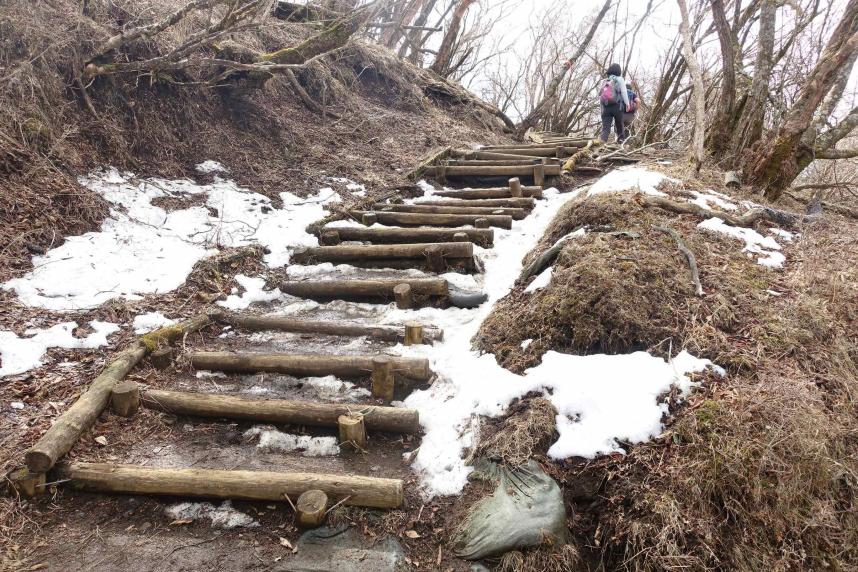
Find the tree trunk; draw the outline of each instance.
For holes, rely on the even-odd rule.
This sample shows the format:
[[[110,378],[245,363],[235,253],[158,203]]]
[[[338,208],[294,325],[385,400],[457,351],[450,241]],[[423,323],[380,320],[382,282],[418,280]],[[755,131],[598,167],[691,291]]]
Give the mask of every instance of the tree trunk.
[[[680,27],[683,38],[683,54],[693,82],[693,90],[692,94],[694,114],[694,130],[690,153],[691,158],[694,165],[695,174],[699,173],[700,169],[705,158],[705,87],[702,72],[693,49],[693,41],[690,28],[690,23],[687,6],[685,0],[677,0],[682,17]]]
[[[809,75],[793,106],[786,115],[778,132],[748,163],[749,181],[764,189],[765,196],[771,200],[777,200],[784,190],[794,179],[798,173],[795,157],[804,133],[811,125],[815,113],[825,97],[839,78],[839,73],[847,64],[858,47],[858,0],[850,0],[838,25],[828,42],[816,65]]]
[[[736,80],[735,69],[735,45],[736,41],[726,17],[723,0],[711,0],[711,5],[714,23],[718,35],[722,59],[722,75],[720,101],[708,135],[708,148],[719,157],[728,149],[735,103]]]
[[[552,78],[539,102],[517,127],[514,133],[514,138],[522,140],[527,130],[535,126],[546,113],[555,99],[558,90],[567,72],[585,53],[598,27],[604,18],[611,5],[612,0],[606,0],[602,8],[596,17],[587,34],[572,57],[568,61],[570,65],[564,65],[558,73]]]
[[[434,72],[443,77],[447,77],[454,53],[454,47],[460,31],[463,20],[469,8],[476,0],[459,0],[459,1],[453,13],[433,64],[431,68]]]

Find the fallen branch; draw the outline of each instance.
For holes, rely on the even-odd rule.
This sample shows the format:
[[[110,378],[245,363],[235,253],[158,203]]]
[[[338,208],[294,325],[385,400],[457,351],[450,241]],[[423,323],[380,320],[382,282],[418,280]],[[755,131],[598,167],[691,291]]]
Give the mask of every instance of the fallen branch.
[[[704,293],[700,279],[698,268],[695,256],[679,234],[671,228],[652,225],[654,229],[670,235],[676,243],[679,250],[685,257],[687,261],[695,288],[695,292],[697,296],[703,296]]]
[[[521,273],[519,280],[523,282],[531,277],[539,274],[552,263],[564,246],[568,238],[568,235],[559,240],[550,248],[545,251],[527,266]]]
[[[691,203],[681,203],[662,197],[646,195],[639,193],[635,198],[636,202],[644,207],[655,207],[679,214],[689,214],[704,218],[716,217],[733,226],[751,227],[760,220],[765,220],[783,226],[794,227],[801,223],[813,222],[817,219],[812,216],[799,214],[766,207],[755,208],[740,216],[724,212],[707,209]]]
[[[300,83],[291,69],[284,70],[284,75],[307,108],[323,117],[330,116],[338,120],[341,117],[336,113],[327,111],[314,100],[313,100]]]

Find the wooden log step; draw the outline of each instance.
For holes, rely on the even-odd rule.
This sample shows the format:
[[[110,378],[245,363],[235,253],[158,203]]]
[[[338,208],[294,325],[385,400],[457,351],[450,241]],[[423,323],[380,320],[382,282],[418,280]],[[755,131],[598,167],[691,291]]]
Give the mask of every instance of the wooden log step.
[[[424,226],[455,227],[467,225],[475,226],[475,220],[479,218],[487,219],[488,225],[511,230],[512,224],[512,217],[505,215],[477,215],[455,214],[412,213],[396,212],[373,211],[376,216],[377,222],[384,225],[397,226]],[[361,217],[366,211],[351,211],[352,215]]]
[[[288,281],[281,283],[280,288],[281,292],[295,296],[318,300],[342,299],[347,300],[366,300],[387,302],[394,299],[394,288],[401,284],[408,284],[414,294],[422,298],[435,297],[447,298],[449,294],[447,281],[440,278],[410,279],[348,280],[314,280]]]
[[[458,190],[436,191],[433,196],[448,198],[455,198],[467,200],[498,199],[506,199],[513,198],[509,187],[489,187],[491,188],[468,189]],[[527,186],[522,186],[522,193],[524,197],[541,198],[543,195],[541,187]]]
[[[426,259],[430,252],[437,251],[446,259],[473,259],[473,244],[469,242],[445,242],[440,243],[405,244],[385,245],[349,245],[310,247],[296,251],[289,259],[294,263],[303,264],[311,262],[339,262],[383,260],[394,259]]]
[[[480,229],[464,228],[458,229],[436,228],[374,228],[352,227],[323,227],[320,231],[320,236],[324,237],[326,233],[335,232],[337,241],[360,241],[381,244],[416,243],[431,243],[455,241],[457,233],[465,233],[469,241],[484,247],[493,247],[494,230],[490,229]]]
[[[420,431],[418,410],[404,408],[347,403],[334,404],[305,401],[251,398],[230,395],[154,390],[148,390],[143,393],[142,404],[147,408],[179,415],[200,417],[236,419],[279,424],[331,427],[338,427],[339,417],[354,412],[362,412],[366,429],[373,431],[412,434]]]
[[[515,220],[522,220],[529,214],[527,210],[521,208],[465,206],[461,205],[455,206],[441,206],[425,203],[404,205],[396,204],[383,204],[379,203],[372,206],[376,211],[393,212],[427,213],[438,214],[460,214],[477,215],[481,216],[486,215],[505,215],[510,216]]]
[[[140,494],[203,498],[285,502],[285,496],[295,499],[308,490],[321,490],[333,500],[343,500],[348,505],[387,509],[400,507],[404,500],[402,480],[359,476],[286,472],[198,469],[161,469],[117,464],[74,462],[58,467],[53,478],[57,480],[69,479],[68,486],[78,490],[103,493]]]
[[[532,160],[538,158],[531,155],[520,155],[511,153],[507,153],[487,151],[457,151],[453,156],[464,159],[481,160]]]
[[[252,331],[267,331],[271,330],[298,333],[307,333],[354,337],[366,336],[371,338],[394,342],[407,342],[408,323],[404,326],[382,325],[368,325],[344,322],[334,322],[301,320],[282,316],[259,316],[234,314],[223,318],[226,322],[240,329]],[[433,327],[423,326],[423,341],[428,342],[439,341],[443,339],[443,330]]]
[[[333,355],[240,353],[222,352],[195,352],[190,354],[191,365],[196,369],[203,370],[243,373],[270,372],[286,374],[302,377],[311,377],[331,375],[348,378],[369,376],[373,368],[372,360],[374,356],[346,355]],[[404,377],[424,381],[429,380],[432,375],[428,359],[420,358],[391,357],[396,373]]]
[[[433,206],[460,207],[484,207],[507,208],[514,208],[532,210],[535,206],[535,200],[530,197],[522,197],[514,198],[484,199],[470,199],[466,201],[461,199],[440,200],[420,202],[414,204]]]
[[[549,145],[540,147],[524,148],[513,150],[503,151],[504,154],[510,154],[515,155],[519,159],[524,157],[539,158],[564,158],[570,156],[576,152],[580,151],[581,147],[561,145]]]
[[[521,166],[534,165],[542,161],[543,157],[535,157],[526,159],[509,159],[499,160],[495,159],[491,160],[475,159],[450,160],[445,163],[448,167],[453,166]],[[556,160],[553,157],[548,160]]]
[[[531,166],[524,165],[520,166],[450,166],[444,167],[444,172],[446,177],[470,176],[482,176],[486,177],[501,176],[533,176],[535,168],[539,166],[538,164]],[[557,164],[544,165],[545,175],[550,176],[556,176],[560,174],[561,170],[561,165]],[[431,177],[436,175],[438,167],[428,167],[425,172],[425,175]]]
[[[530,145],[524,144],[489,145],[481,147],[480,150],[493,151],[503,150],[505,152],[515,152],[521,150],[544,149],[555,149],[557,145],[550,143],[535,143]],[[564,143],[564,146],[569,147],[585,147],[588,141],[581,140],[579,141],[571,141]]]

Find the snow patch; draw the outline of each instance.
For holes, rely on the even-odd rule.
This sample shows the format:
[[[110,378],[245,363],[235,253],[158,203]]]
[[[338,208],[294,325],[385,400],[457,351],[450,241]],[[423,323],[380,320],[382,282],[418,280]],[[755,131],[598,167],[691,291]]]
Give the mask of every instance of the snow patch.
[[[303,456],[313,457],[338,455],[340,450],[337,437],[313,437],[306,435],[296,435],[282,432],[263,426],[255,426],[243,433],[246,438],[259,438],[257,448],[265,451],[290,452],[298,450]]]
[[[255,528],[259,526],[258,522],[248,515],[232,507],[231,501],[227,500],[217,507],[210,503],[204,503],[184,502],[171,505],[165,508],[165,513],[174,520],[209,520],[213,528],[231,529],[238,528]]]
[[[761,254],[757,259],[758,264],[772,268],[781,268],[785,261],[785,257],[780,251],[781,247],[771,236],[764,236],[752,229],[731,226],[726,224],[722,218],[714,217],[703,221],[697,225],[699,229],[720,233],[741,240],[745,242],[744,251],[750,254]]]
[[[132,326],[135,334],[144,334],[163,327],[175,324],[175,320],[167,318],[161,312],[152,312],[148,313],[136,315],[133,321]]]
[[[211,160],[207,160],[203,162],[198,164],[197,164],[195,168],[198,172],[206,174],[210,173],[221,172],[228,172],[228,169],[218,162]]]
[[[0,377],[19,374],[43,365],[42,359],[47,350],[54,347],[69,349],[92,349],[107,345],[107,337],[121,328],[116,324],[99,321],[92,321],[88,324],[93,328],[94,332],[84,338],[75,338],[73,332],[79,325],[75,322],[66,322],[58,324],[46,329],[29,329],[24,332],[25,337],[19,337],[12,331],[0,331]]]
[[[525,288],[525,292],[530,293],[534,292],[549,285],[553,272],[553,267],[549,267],[544,270]]]
[[[226,300],[217,302],[218,305],[231,310],[247,309],[252,303],[259,302],[266,302],[276,300],[280,298],[282,294],[278,287],[270,291],[264,290],[265,283],[265,279],[257,277],[256,278],[243,275],[236,275],[235,280],[244,288],[245,292],[241,295],[232,294],[228,296]]]
[[[713,204],[719,208],[726,211],[735,210],[739,209],[737,205],[724,199],[724,195],[720,193],[715,194],[715,191],[709,190],[705,193],[692,190],[690,192],[695,198],[689,201],[689,202],[710,211]]]
[[[667,196],[667,194],[656,189],[663,182],[679,182],[678,180],[668,177],[661,173],[637,167],[624,167],[612,171],[603,176],[589,188],[588,196],[612,192],[634,191],[638,190],[648,195]]]
[[[534,340],[532,339],[527,339],[523,341],[522,341],[520,345],[521,349],[526,350],[531,344]]]

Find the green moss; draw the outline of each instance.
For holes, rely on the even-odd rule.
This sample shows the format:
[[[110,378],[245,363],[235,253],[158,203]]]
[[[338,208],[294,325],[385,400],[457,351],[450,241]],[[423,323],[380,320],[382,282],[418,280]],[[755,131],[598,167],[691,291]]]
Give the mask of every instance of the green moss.
[[[168,344],[180,336],[184,333],[184,328],[180,325],[170,325],[146,334],[140,337],[140,342],[146,347],[147,353],[151,353],[159,347]]]
[[[697,422],[701,430],[709,430],[715,425],[722,412],[722,407],[719,402],[712,400],[705,400],[696,411]]]

